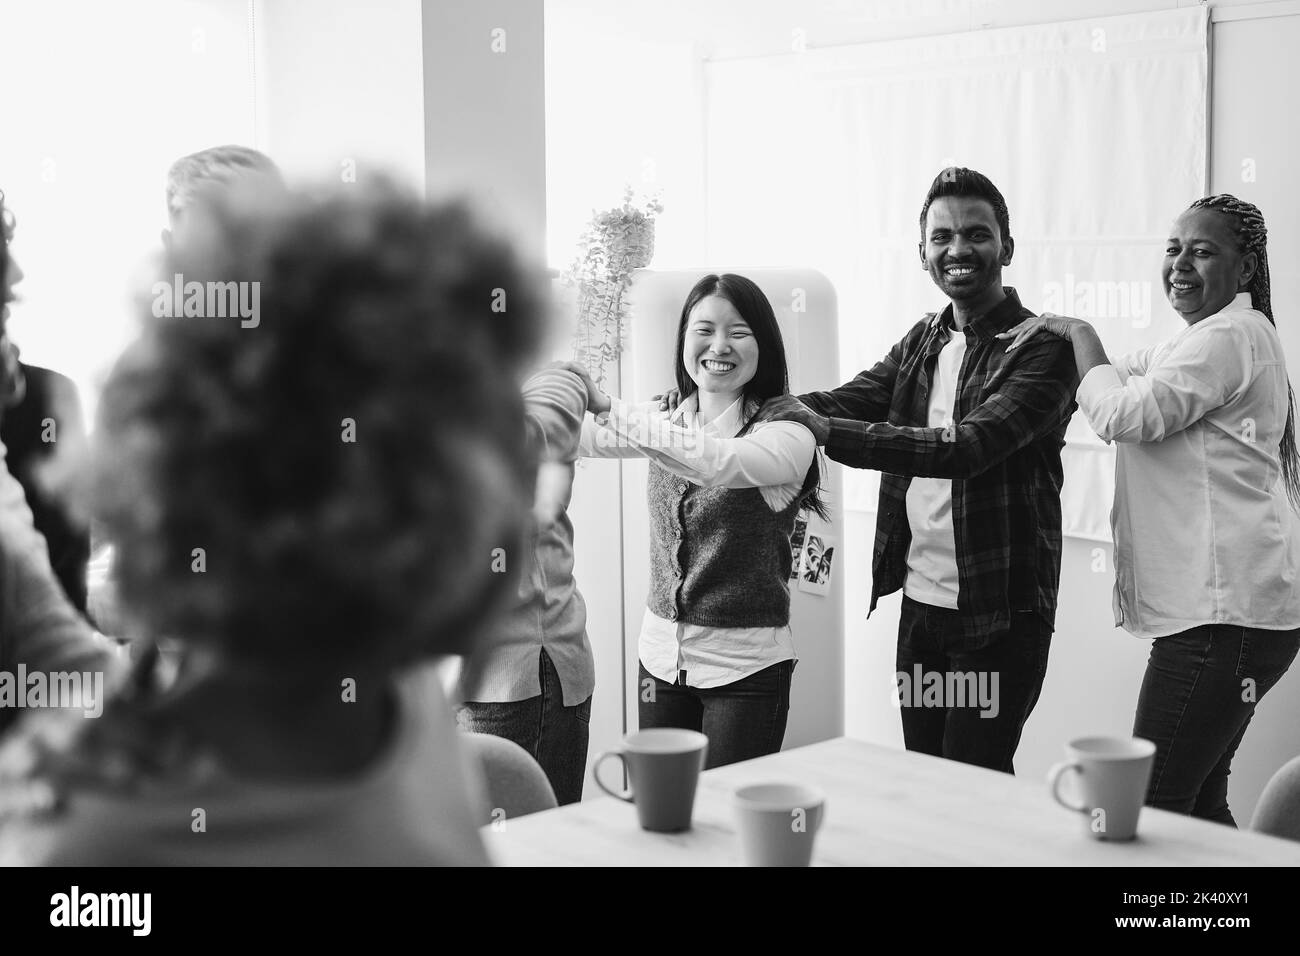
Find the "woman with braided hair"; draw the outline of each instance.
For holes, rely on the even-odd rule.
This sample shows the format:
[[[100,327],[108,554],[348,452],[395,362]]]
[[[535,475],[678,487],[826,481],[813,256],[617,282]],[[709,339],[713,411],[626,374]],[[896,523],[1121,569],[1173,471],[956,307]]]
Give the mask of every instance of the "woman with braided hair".
[[[1111,361],[1088,322],[1047,314],[1002,333],[1014,347],[1042,329],[1072,341],[1079,374],[1078,405],[1101,438],[1119,443],[1112,520],[1116,567],[1115,622],[1136,636],[1154,639],[1135,715],[1134,735],[1155,741],[1157,749],[1146,803],[1235,826],[1226,796],[1230,766],[1260,699],[1284,674],[1300,649],[1300,593],[1295,585],[1300,562],[1300,486],[1292,394],[1271,306],[1264,217],[1255,206],[1228,194],[1198,199],[1175,221],[1166,248],[1161,280],[1168,299],[1187,326],[1162,344]]]

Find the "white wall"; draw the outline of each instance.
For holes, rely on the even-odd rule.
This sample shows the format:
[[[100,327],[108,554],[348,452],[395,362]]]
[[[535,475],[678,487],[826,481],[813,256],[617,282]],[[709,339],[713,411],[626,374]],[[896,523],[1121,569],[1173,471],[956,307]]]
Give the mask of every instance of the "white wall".
[[[381,171],[433,196],[469,194],[481,212],[537,260],[543,259],[546,209],[542,2],[534,0],[255,0],[257,143],[294,178],[314,182],[364,182]]]
[[[660,194],[666,208],[657,221],[654,268],[690,267],[703,261],[705,252],[704,149],[701,49],[687,30],[675,36],[642,30],[644,11],[624,15],[628,4],[565,0],[548,0],[546,7],[546,111],[547,253],[550,266],[563,270],[573,262],[579,237],[594,210],[620,206],[625,186],[631,185],[639,197]]]
[[[430,193],[471,193],[484,213],[510,232],[529,256],[541,261],[546,226],[545,103],[543,8],[541,0],[425,0],[423,25],[425,172]]]
[[[0,184],[20,222],[13,250],[27,272],[11,328],[26,361],[51,366],[76,380],[88,412],[93,410],[102,376],[136,329],[128,288],[159,248],[159,232],[165,227],[164,178],[169,164],[180,155],[223,143],[244,143],[267,151],[293,177],[339,182],[347,159],[355,162],[358,182],[383,166],[419,189],[424,181],[420,0],[144,0],[109,5],[93,0],[5,0],[0,10],[5,55],[0,58],[0,86],[7,91],[3,136],[0,140]]]
[[[13,251],[26,273],[11,320],[11,332],[26,362],[54,368],[75,380],[91,421],[102,377],[137,327],[132,281],[147,275],[148,258],[160,252],[160,231],[166,226],[165,175],[172,161],[184,154],[225,142],[249,142],[254,137],[251,55],[246,0],[138,0],[119,5],[86,0],[6,0],[0,7],[0,88],[5,92],[0,134],[0,185],[18,222]]]
[[[271,155],[290,177],[316,182],[362,182],[382,169],[394,174],[415,189],[424,185],[424,135],[421,46],[421,6],[417,0],[258,0],[254,4],[258,141],[254,145]]]

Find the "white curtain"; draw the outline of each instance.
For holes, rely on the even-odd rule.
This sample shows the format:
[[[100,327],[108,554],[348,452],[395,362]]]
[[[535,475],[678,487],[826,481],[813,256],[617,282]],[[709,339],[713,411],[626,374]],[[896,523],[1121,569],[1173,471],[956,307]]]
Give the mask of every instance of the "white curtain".
[[[941,308],[945,301],[921,268],[917,251],[920,206],[933,177],[946,165],[968,166],[989,175],[1007,198],[1016,253],[1004,276],[1028,308],[1089,318],[1114,356],[1166,338],[1182,325],[1164,300],[1159,274],[1168,225],[1206,187],[1207,11],[1198,8],[821,50],[706,64],[708,261],[819,268],[833,281],[839,295],[842,380],[877,362],[923,313]],[[1065,533],[1109,541],[1108,515],[1113,489],[1113,452],[1076,416],[1065,453]],[[849,469],[845,485],[845,506],[874,511],[877,480],[873,473]]]

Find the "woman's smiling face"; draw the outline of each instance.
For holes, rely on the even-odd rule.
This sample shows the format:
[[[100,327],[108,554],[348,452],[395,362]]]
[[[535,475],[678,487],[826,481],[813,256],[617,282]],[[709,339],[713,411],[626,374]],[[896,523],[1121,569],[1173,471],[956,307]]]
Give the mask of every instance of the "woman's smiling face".
[[[752,330],[729,300],[717,295],[709,295],[699,301],[691,311],[683,342],[683,363],[689,375],[701,391],[738,394],[754,376],[758,367],[758,345]]]
[[[1171,305],[1189,325],[1220,311],[1232,302],[1236,294],[1244,289],[1259,262],[1253,253],[1242,254],[1228,217],[1212,209],[1198,208],[1186,211],[1175,221],[1167,244],[1162,274],[1164,290]]]

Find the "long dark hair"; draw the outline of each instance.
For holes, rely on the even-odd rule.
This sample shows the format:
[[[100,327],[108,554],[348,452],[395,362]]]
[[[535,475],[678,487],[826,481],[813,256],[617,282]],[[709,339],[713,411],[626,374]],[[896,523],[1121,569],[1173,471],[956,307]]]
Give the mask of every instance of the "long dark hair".
[[[686,333],[692,311],[704,299],[710,296],[721,297],[732,305],[754,334],[758,350],[758,365],[754,376],[743,388],[743,406],[789,393],[788,368],[782,335],[770,301],[753,281],[743,276],[728,273],[707,275],[698,281],[688,295],[683,306],[677,332],[675,358],[675,379],[682,401],[697,391],[696,382],[689,376],[682,357]],[[821,473],[818,459],[815,454],[800,491],[801,503],[823,519],[829,519],[829,512],[821,492]],[[740,435],[744,434],[751,428],[753,416],[745,420]]]
[[[1255,253],[1258,265],[1247,287],[1254,309],[1264,314],[1271,324],[1276,325],[1271,306],[1270,275],[1266,250],[1267,230],[1261,211],[1254,205],[1229,194],[1218,194],[1199,199],[1190,204],[1189,209],[1208,208],[1230,217],[1241,253]],[[1293,508],[1300,511],[1300,454],[1297,450],[1295,434],[1295,403],[1294,392],[1288,379],[1288,411],[1279,448],[1280,463],[1285,487]]]

